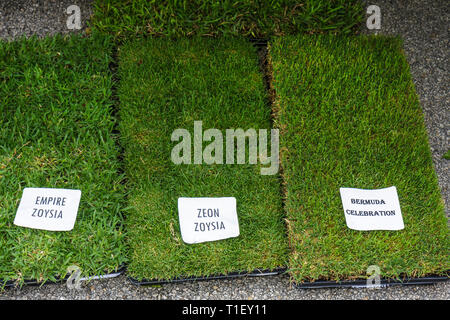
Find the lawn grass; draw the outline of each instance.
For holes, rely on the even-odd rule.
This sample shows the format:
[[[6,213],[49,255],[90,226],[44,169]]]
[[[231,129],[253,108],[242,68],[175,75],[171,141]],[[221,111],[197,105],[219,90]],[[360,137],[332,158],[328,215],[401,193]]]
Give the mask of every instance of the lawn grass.
[[[156,36],[181,36],[204,35],[210,36],[225,35],[240,35],[256,37],[264,37],[302,32],[308,33],[315,32],[339,32],[346,33],[353,32],[364,16],[360,0],[309,0],[295,1],[291,0],[265,1],[246,0],[232,1],[205,0],[161,1],[134,0],[130,1],[114,0],[97,0],[94,4],[95,8],[90,27],[99,31],[113,34],[118,37],[131,34],[136,35],[146,34]]]
[[[119,69],[120,129],[124,150],[124,165],[128,180],[130,210],[126,218],[130,251],[128,275],[138,280],[149,279],[165,280],[177,277],[198,277],[281,267],[287,264],[287,248],[278,175],[260,175],[261,165],[239,164],[177,165],[171,161],[171,150],[178,142],[171,142],[171,133],[178,128],[185,128],[193,135],[194,120],[203,121],[203,129],[216,128],[223,132],[229,128],[271,129],[271,111],[268,105],[262,75],[259,71],[256,49],[244,40],[195,38],[174,41],[162,38],[131,41],[119,48]],[[194,244],[185,244],[181,237],[178,216],[177,201],[178,197],[236,197],[240,236],[224,240]]]
[[[35,38],[0,43],[0,280],[17,280],[20,285],[24,280],[53,281],[65,275],[68,265],[80,266],[83,275],[96,275],[114,271],[125,261],[124,248],[124,237],[120,212],[124,201],[124,191],[119,173],[118,144],[112,133],[115,123],[112,117],[111,85],[112,81],[109,66],[111,59],[112,42],[106,37],[55,36],[39,40]],[[19,227],[12,224],[24,187],[80,189],[82,193],[78,216],[73,231],[55,232]]]
[[[395,278],[401,274],[416,277],[432,274],[444,274],[449,268],[449,243],[447,222],[432,160],[422,113],[402,48],[401,39],[385,37],[342,37],[323,35],[276,38],[270,45],[270,56],[273,72],[275,126],[280,128],[281,163],[285,185],[285,205],[291,253],[289,267],[294,282],[366,278],[366,270],[371,265],[379,265],[382,277]],[[340,187],[374,189],[397,186],[405,229],[400,231],[357,231],[347,228],[339,192]]]

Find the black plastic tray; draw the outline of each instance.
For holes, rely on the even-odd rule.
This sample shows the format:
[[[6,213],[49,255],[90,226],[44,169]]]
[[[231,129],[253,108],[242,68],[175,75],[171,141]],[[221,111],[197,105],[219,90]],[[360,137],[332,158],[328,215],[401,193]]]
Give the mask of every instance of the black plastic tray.
[[[286,272],[287,268],[283,267],[272,269],[257,269],[253,271],[249,272],[233,272],[231,273],[196,277],[198,276],[186,277],[178,277],[171,279],[164,280],[152,279],[143,279],[141,282],[131,277],[127,278],[135,285],[157,285],[164,284],[177,283],[191,281],[204,281],[208,280],[229,279],[244,277],[254,277],[267,276],[278,275]]]
[[[367,286],[367,279],[346,280],[338,281],[322,281],[322,280],[311,282],[298,283],[294,283],[294,287],[301,289],[335,288],[381,288],[393,286],[420,285],[425,285],[434,284],[440,282],[444,282],[449,279],[450,271],[447,271],[447,274],[443,276],[439,276],[435,275],[431,276],[412,278],[414,277],[402,277],[398,279],[387,279],[381,278],[378,285]]]
[[[82,281],[100,279],[113,278],[117,277],[124,273],[126,269],[125,265],[121,265],[115,272],[99,275],[96,275],[79,278]],[[23,285],[26,286],[39,286],[49,284],[60,284],[68,280],[70,276],[69,274],[63,278],[56,277],[57,281],[52,281],[48,280],[43,282],[41,282],[35,279],[24,280]],[[5,287],[13,287],[17,285],[17,280],[11,280],[5,281],[0,278],[0,288],[4,286]]]

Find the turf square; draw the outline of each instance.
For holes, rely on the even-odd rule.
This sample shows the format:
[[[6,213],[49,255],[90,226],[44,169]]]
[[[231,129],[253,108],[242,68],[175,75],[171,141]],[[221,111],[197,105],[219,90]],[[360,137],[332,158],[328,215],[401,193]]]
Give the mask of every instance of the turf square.
[[[64,277],[69,266],[76,265],[81,269],[83,275],[96,275],[114,271],[125,261],[124,242],[121,213],[124,199],[124,193],[118,158],[119,149],[116,137],[112,134],[115,124],[112,114],[111,86],[112,80],[108,65],[111,61],[112,43],[108,37],[94,36],[87,38],[76,36],[22,39],[12,42],[0,42],[0,280],[17,280],[22,284],[24,280],[53,281],[58,277]],[[24,187],[80,189],[82,193],[78,216],[73,230],[65,232],[55,232],[18,227],[12,224]]]
[[[271,129],[271,114],[255,48],[245,40],[193,38],[174,41],[162,38],[131,41],[119,48],[119,66],[120,130],[125,151],[124,160],[125,171],[128,177],[129,209],[126,219],[130,252],[128,275],[139,280],[159,279],[165,280],[181,277],[199,277],[260,269],[272,269],[285,266],[287,259],[287,247],[278,175],[260,175],[260,164],[174,164],[171,159],[171,153],[176,143],[170,140],[172,133],[179,128],[184,128],[192,134],[195,121],[201,121],[204,129],[215,128],[223,132],[229,128]],[[239,237],[217,241],[194,244],[187,244],[182,241],[178,217],[177,203],[179,197],[236,197],[240,232]]]
[[[401,275],[416,277],[432,274],[444,274],[449,268],[449,243],[447,222],[432,160],[421,110],[399,38],[385,37],[343,37],[327,35],[305,36],[275,38],[270,47],[270,58],[273,71],[274,108],[276,127],[280,128],[281,163],[285,185],[285,204],[291,253],[289,267],[293,280],[297,282],[320,280],[343,280],[367,277],[366,269],[373,264],[380,267],[381,277],[395,278]],[[402,231],[355,231],[347,228],[339,192],[340,187],[375,189],[396,186],[405,226]]]

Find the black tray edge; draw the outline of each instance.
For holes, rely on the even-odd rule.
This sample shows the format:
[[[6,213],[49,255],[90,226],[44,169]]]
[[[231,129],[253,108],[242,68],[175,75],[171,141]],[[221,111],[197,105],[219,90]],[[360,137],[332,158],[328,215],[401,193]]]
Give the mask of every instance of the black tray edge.
[[[231,279],[245,277],[254,277],[267,276],[278,275],[286,272],[288,268],[284,267],[279,267],[272,269],[256,269],[250,272],[246,271],[242,272],[233,272],[226,274],[221,274],[205,276],[179,277],[174,278],[170,279],[161,280],[155,279],[144,279],[140,281],[132,277],[128,276],[129,281],[133,284],[138,286],[145,285],[158,285],[174,283],[202,281],[212,280],[227,279]]]

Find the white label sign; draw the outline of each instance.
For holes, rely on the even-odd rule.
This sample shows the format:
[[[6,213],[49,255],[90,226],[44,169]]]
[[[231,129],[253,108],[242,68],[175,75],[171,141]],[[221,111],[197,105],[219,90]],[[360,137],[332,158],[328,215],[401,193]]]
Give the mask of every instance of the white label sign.
[[[340,192],[347,225],[351,229],[363,231],[374,230],[400,230],[404,228],[404,225],[402,216],[396,186],[387,188],[372,190],[359,189],[353,188],[340,188]]]
[[[69,231],[73,229],[76,220],[81,194],[81,190],[42,188],[25,188],[15,217],[14,224],[19,226],[52,231]]]
[[[239,226],[237,214],[236,199],[233,197],[209,198],[184,198],[182,197],[178,199],[178,209],[181,233],[183,241],[189,244],[220,240],[239,236]]]

